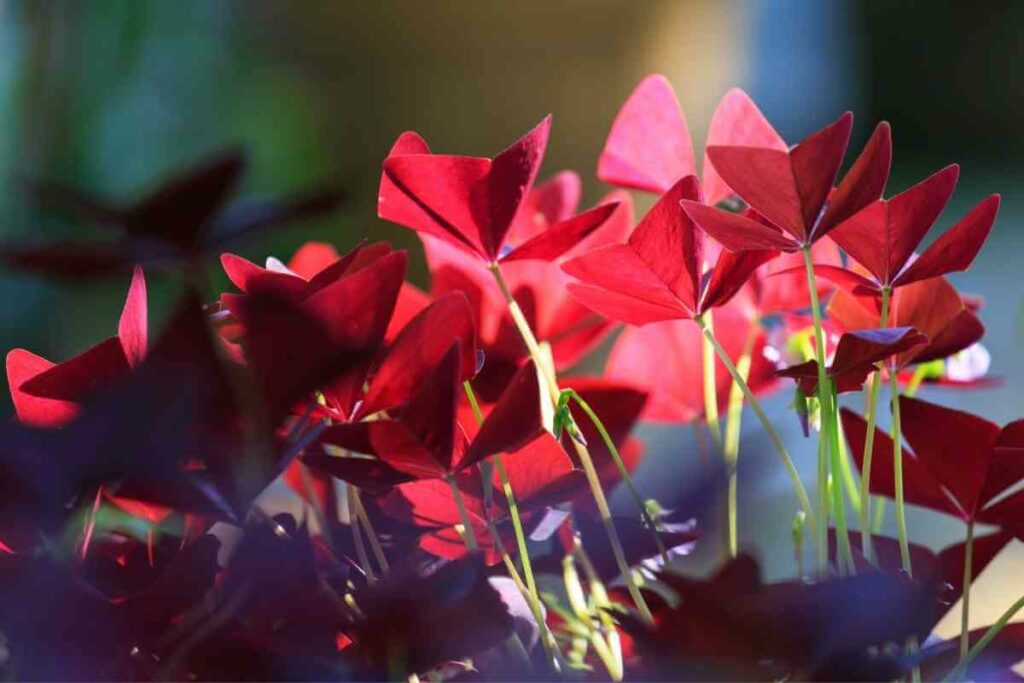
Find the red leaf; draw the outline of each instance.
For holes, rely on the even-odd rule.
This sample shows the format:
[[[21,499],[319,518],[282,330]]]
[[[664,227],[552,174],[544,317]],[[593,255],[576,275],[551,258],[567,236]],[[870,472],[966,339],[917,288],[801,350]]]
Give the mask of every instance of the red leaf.
[[[541,386],[536,368],[531,361],[520,368],[484,421],[461,461],[456,465],[455,470],[461,470],[492,454],[515,451],[541,434],[545,428],[542,405],[549,400],[545,393],[547,388]]]
[[[520,260],[531,260],[552,261],[567,252],[596,230],[602,227],[619,206],[616,202],[602,205],[556,224],[526,242],[499,259],[504,262]]]
[[[847,112],[835,122],[806,138],[789,152],[758,147],[708,146],[707,155],[724,181],[757,212],[791,235],[799,245],[812,242],[815,237],[811,233],[832,187],[848,143],[853,117]]]
[[[894,285],[897,286],[968,269],[988,237],[997,215],[1000,203],[1000,195],[994,194],[982,201],[954,226],[943,234],[895,278]]]
[[[944,208],[956,185],[959,172],[957,165],[947,167],[903,192],[889,199],[875,202],[834,228],[829,234],[851,257],[866,268],[884,285],[892,285],[899,273]]]
[[[113,337],[97,344],[82,353],[47,370],[24,382],[21,386],[21,391],[38,397],[80,402],[91,397],[128,372],[129,367],[119,338]]]
[[[763,250],[770,249],[785,251],[796,251],[800,245],[773,226],[761,223],[741,214],[712,207],[693,201],[682,201],[682,207],[691,220],[727,249],[731,251]]]
[[[533,186],[547,146],[551,125],[550,114],[534,128],[495,157],[487,178],[489,217],[480,234],[481,242],[487,254],[494,260],[499,256],[507,234],[522,202]]]
[[[946,494],[930,469],[904,447],[903,454],[904,493],[906,502],[962,518],[962,514]],[[876,427],[873,445],[870,492],[891,498],[895,497],[893,444],[890,436]],[[844,407],[841,411],[843,431],[848,441],[851,453],[859,469],[862,468],[867,426],[863,418]]]
[[[549,434],[545,433],[511,455],[500,455],[508,475],[512,490],[521,509],[527,512],[569,501],[588,486],[584,473],[573,468],[572,462],[559,443]],[[500,490],[500,478],[495,470],[493,478],[495,488]],[[505,505],[504,497],[495,497]]]
[[[815,238],[820,238],[836,226],[882,196],[890,173],[892,153],[891,131],[888,122],[880,122],[859,156],[829,200],[826,211],[815,232]]]
[[[426,377],[433,373],[455,340],[460,341],[461,355],[458,376],[459,381],[467,380],[475,374],[477,363],[474,321],[465,296],[460,293],[451,293],[441,297],[418,314],[402,331],[395,340],[371,381],[359,413],[367,415],[404,403],[420,386]]]
[[[832,190],[848,145],[853,117],[851,113],[846,112],[836,122],[809,136],[790,151],[789,157],[802,211],[805,241],[812,241],[820,236],[815,231],[822,209]]]
[[[986,501],[980,499],[992,455],[992,451],[1000,431],[998,425],[971,414],[908,397],[900,397],[903,433],[921,461],[930,468],[936,477],[957,499],[967,517],[971,518]]]
[[[779,254],[775,251],[745,251],[738,253],[722,252],[710,274],[709,280],[700,303],[700,311],[704,312],[723,305],[733,298],[750,279],[757,269]]]

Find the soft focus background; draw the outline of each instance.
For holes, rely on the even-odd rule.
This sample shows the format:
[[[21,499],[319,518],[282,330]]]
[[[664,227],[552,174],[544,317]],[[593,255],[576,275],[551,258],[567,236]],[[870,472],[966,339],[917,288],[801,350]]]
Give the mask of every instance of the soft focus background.
[[[375,194],[381,161],[394,138],[405,129],[420,131],[437,151],[491,156],[550,111],[556,120],[544,176],[566,167],[580,171],[587,201],[607,191],[593,175],[611,119],[635,84],[652,70],[665,73],[675,86],[699,145],[717,99],[733,84],[746,88],[787,140],[795,141],[850,108],[857,115],[852,148],[857,149],[880,118],[892,122],[896,151],[891,192],[904,188],[951,161],[962,164],[961,182],[943,226],[991,191],[1004,194],[1003,210],[994,236],[971,272],[954,280],[967,291],[982,294],[994,373],[1006,380],[1004,388],[974,392],[928,392],[926,398],[979,411],[1000,423],[1024,416],[1020,268],[1024,258],[1024,194],[1016,190],[1024,169],[1024,135],[1019,134],[1024,103],[1024,42],[1019,40],[1024,3],[992,0],[981,5],[953,2],[751,1],[521,0],[517,2],[287,1],[0,1],[0,238],[42,238],[90,230],[43,214],[18,192],[18,178],[47,178],[118,197],[135,197],[166,172],[229,143],[246,144],[254,161],[245,194],[277,193],[327,179],[345,190],[347,203],[336,217],[269,235],[239,249],[246,257],[287,256],[300,241],[325,238],[345,249],[365,235],[414,248],[412,277],[422,283],[426,272],[413,234],[375,219]],[[63,359],[112,333],[127,281],[68,286],[0,272],[0,349],[22,346],[54,359]],[[795,507],[786,478],[748,420],[741,463],[741,543],[750,546],[756,536],[770,575],[792,572],[788,530]],[[675,506],[685,480],[699,470],[691,429],[646,428],[650,454],[639,475],[641,488]],[[1024,566],[1015,549],[983,577],[972,615],[980,626],[1023,591]],[[913,534],[940,545],[963,533],[956,524],[916,510],[909,520]],[[813,455],[779,396],[768,403],[811,478]],[[151,286],[153,319],[158,321],[174,294],[157,277]],[[713,558],[708,553],[690,563],[694,571]]]

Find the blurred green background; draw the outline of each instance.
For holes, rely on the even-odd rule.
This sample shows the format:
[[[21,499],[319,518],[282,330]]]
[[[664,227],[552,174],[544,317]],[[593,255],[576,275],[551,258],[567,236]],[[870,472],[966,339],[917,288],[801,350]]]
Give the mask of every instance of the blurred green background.
[[[240,249],[249,257],[286,256],[304,239],[326,239],[347,248],[364,236],[414,247],[412,279],[425,282],[423,261],[412,233],[376,220],[375,201],[380,164],[391,142],[402,130],[415,129],[438,151],[492,155],[550,111],[556,120],[543,175],[571,167],[582,173],[587,202],[606,192],[593,174],[612,117],[635,84],[652,70],[665,73],[676,87],[699,145],[717,99],[733,84],[746,88],[787,139],[794,142],[847,109],[855,111],[854,149],[881,118],[893,123],[895,148],[894,192],[955,160],[962,165],[961,183],[943,226],[990,192],[1003,192],[1004,206],[994,237],[971,273],[955,279],[964,289],[984,295],[994,373],[1007,380],[999,390],[928,395],[939,402],[973,408],[1000,422],[1024,416],[1024,367],[1020,360],[1024,199],[1016,189],[1024,172],[1022,23],[1024,2],[881,2],[840,0],[704,1],[521,0],[514,2],[355,0],[57,1],[0,2],[0,238],[43,238],[89,231],[38,212],[18,193],[17,177],[48,178],[118,197],[133,198],[167,171],[227,144],[243,143],[252,154],[253,167],[242,194],[278,193],[327,179],[346,191],[345,208],[331,219],[276,232]],[[58,361],[113,333],[127,279],[70,287],[0,272],[0,348],[22,346]],[[742,482],[764,505],[741,508],[741,525],[752,538],[761,521],[787,527],[793,509],[787,484],[749,422],[744,457],[767,458],[764,480]],[[640,473],[642,487],[669,501],[680,480],[663,476],[664,467],[689,471],[683,429],[650,429],[651,460]],[[791,441],[802,442],[782,397],[769,405]],[[173,293],[156,277],[152,283],[154,320],[166,310]],[[761,546],[779,565],[788,561],[788,548]],[[944,541],[955,526],[927,525]],[[809,443],[795,448],[810,471]]]

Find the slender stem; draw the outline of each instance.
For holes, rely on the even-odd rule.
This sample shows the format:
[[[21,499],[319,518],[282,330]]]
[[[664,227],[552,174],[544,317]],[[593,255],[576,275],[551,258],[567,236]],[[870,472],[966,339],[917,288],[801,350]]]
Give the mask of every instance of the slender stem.
[[[895,514],[902,567],[909,577],[913,576],[905,515],[901,424],[900,405],[900,393],[897,374],[894,370],[890,375],[890,379],[892,410],[892,435],[894,464]]]
[[[509,511],[524,573],[531,598],[535,602],[539,602],[539,596],[534,575],[516,498],[512,489],[510,480],[500,455],[497,455],[492,459],[508,503]],[[478,424],[483,423],[483,416],[470,382],[467,380],[462,384]],[[485,487],[490,483],[485,481]]]
[[[468,549],[474,551],[478,549],[478,545],[475,536],[475,531],[465,505],[454,474],[450,474],[446,478],[451,488],[464,530],[462,534],[463,539]]]
[[[970,649],[967,654],[954,669],[949,672],[942,680],[943,682],[957,680],[965,672],[967,667],[988,645],[1020,610],[1024,609],[1024,597],[1021,597],[989,627],[985,633]]]
[[[653,618],[628,565],[622,545],[612,520],[611,513],[592,459],[587,448],[576,439],[571,439],[575,451],[582,465],[623,581],[640,614],[646,622],[651,623]],[[512,318],[538,369],[544,377],[548,387],[552,404],[557,406],[561,392],[554,374],[529,324],[511,293],[497,263],[493,263],[489,267],[507,303]],[[567,417],[572,420],[571,413]]]
[[[715,360],[713,348],[706,338],[702,340],[702,373],[703,395],[706,422],[716,448],[720,453],[724,450],[719,418]],[[714,329],[712,316],[709,310],[704,316],[708,327],[713,333]]]
[[[615,464],[623,481],[626,485],[637,506],[645,526],[650,530],[656,546],[665,564],[669,562],[668,553],[662,541],[655,522],[651,517],[644,500],[637,489],[628,470],[625,465],[617,448],[603,424],[589,404],[574,390],[570,390],[572,399],[577,403],[591,421],[599,433]]]
[[[623,673],[621,642],[610,612],[611,604],[607,591],[583,545],[578,537],[574,539],[574,552],[584,570],[603,631],[609,640],[605,642],[603,636],[600,640],[605,644],[609,656],[614,666],[608,666],[609,672],[614,680],[621,680]]]
[[[389,564],[380,542],[379,538],[365,509],[362,503],[359,489],[353,486],[349,492],[350,499],[358,520],[362,524],[371,548],[382,572],[385,573],[389,571]]]
[[[827,567],[827,541],[829,506],[820,491],[827,488],[830,438],[829,434],[834,417],[829,380],[826,367],[826,350],[821,311],[813,265],[810,246],[802,248],[806,272],[815,337],[815,356],[817,368],[817,391],[821,423],[820,439],[826,440],[826,448],[819,448],[818,484],[819,488],[819,502],[818,536],[819,548],[818,552],[819,572],[824,573]],[[824,553],[821,546],[825,546]]]
[[[743,392],[739,385],[733,380],[728,397],[727,419],[723,450],[727,473],[727,491],[725,531],[726,535],[726,547],[730,557],[736,557],[738,549],[737,514],[738,498],[738,487],[737,476],[743,406]],[[752,350],[757,334],[757,323],[754,322],[743,351],[736,364],[737,370],[744,381],[748,379],[752,361]],[[705,337],[704,344],[713,351],[713,347]]]
[[[349,509],[350,525],[358,560],[366,576],[369,583],[372,584],[377,580],[367,553],[351,495],[352,485],[347,485],[347,497]]]
[[[841,421],[837,419],[836,424],[842,478],[850,504],[858,518],[861,513],[861,497],[859,489],[859,481],[855,474],[847,448]]]
[[[791,479],[797,497],[809,523],[813,518],[813,512],[811,504],[794,463],[779,435],[763,410],[759,401],[740,374],[727,353],[704,323],[702,317],[698,316],[694,318],[704,335],[711,343],[714,350],[742,392],[747,402],[758,418],[773,444]]]
[[[817,479],[819,483],[817,489],[817,501],[819,514],[827,520],[824,526],[820,524],[812,526],[815,540],[816,556],[816,568],[819,576],[823,576],[827,573],[828,561],[827,516],[830,505],[830,493],[828,484],[827,451],[827,440],[821,437],[818,442],[817,457]]]
[[[881,372],[881,365],[872,375],[868,401],[866,434],[862,461],[860,491],[863,504],[861,510],[860,527],[863,555],[869,562],[873,562],[872,523],[872,511],[870,503],[870,486],[873,449],[877,412],[877,405],[882,381]],[[891,291],[890,287],[884,287],[882,291],[879,327],[886,327],[888,322],[888,316]]]
[[[556,671],[560,669],[562,661],[562,655],[555,639],[548,626],[539,602],[534,599],[527,585],[525,584],[492,521],[488,518],[487,527],[493,543],[501,557],[509,576],[530,608],[532,615],[540,630],[541,642]],[[489,482],[484,482],[485,486]]]
[[[829,437],[831,441],[831,457],[833,476],[833,493],[835,500],[835,517],[837,544],[840,567],[844,565],[850,573],[856,573],[846,521],[846,506],[843,483],[838,478],[842,470],[841,453],[839,441],[838,428],[834,409],[837,404],[837,397],[834,386],[831,386],[829,391],[833,418],[829,426]]]
[[[960,663],[964,662],[968,654],[969,648],[969,619],[970,597],[973,569],[974,521],[967,521],[967,528],[963,579],[960,648]]]

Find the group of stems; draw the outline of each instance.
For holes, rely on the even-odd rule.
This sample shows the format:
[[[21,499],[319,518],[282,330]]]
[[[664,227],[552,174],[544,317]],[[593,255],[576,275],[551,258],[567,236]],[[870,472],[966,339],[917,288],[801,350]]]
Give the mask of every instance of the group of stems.
[[[571,438],[571,443],[582,466],[611,547],[619,571],[626,588],[643,620],[653,624],[653,617],[638,586],[628,562],[612,518],[610,509],[595,466],[586,445],[578,438]],[[558,407],[562,393],[554,373],[553,364],[542,349],[520,308],[508,287],[498,263],[492,263],[489,268],[508,306],[509,312],[539,373],[547,386],[551,405]],[[579,435],[579,429],[572,417],[571,411],[566,407],[567,426],[571,433]]]

